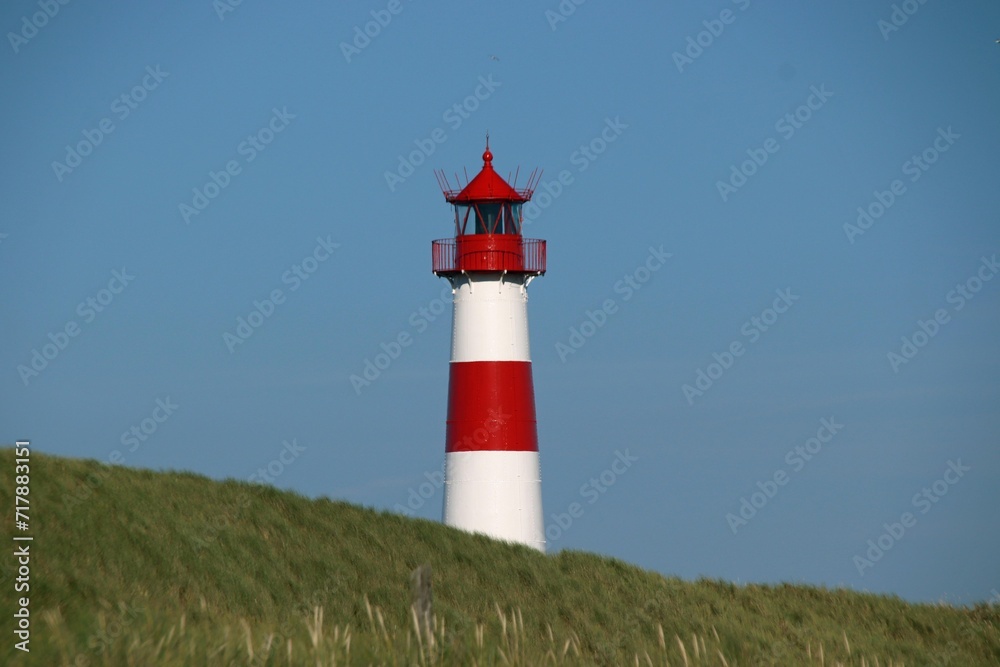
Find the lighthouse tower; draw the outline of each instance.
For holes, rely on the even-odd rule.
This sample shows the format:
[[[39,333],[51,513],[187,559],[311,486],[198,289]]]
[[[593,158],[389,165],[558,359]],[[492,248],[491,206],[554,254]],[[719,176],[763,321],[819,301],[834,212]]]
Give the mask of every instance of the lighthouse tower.
[[[527,285],[546,271],[546,241],[521,237],[522,205],[530,199],[537,180],[534,172],[523,189],[517,190],[494,171],[488,140],[482,169],[462,190],[452,189],[442,173],[437,174],[447,202],[454,206],[455,237],[433,241],[433,273],[450,281],[454,298],[453,324],[446,437],[446,470],[444,520],[447,525],[544,550],[545,545],[541,498],[541,483],[527,317]]]

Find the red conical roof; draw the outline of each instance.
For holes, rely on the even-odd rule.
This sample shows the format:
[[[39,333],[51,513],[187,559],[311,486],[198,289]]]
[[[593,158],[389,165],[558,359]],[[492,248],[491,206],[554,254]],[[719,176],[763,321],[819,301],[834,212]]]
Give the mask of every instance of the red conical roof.
[[[482,170],[457,195],[451,196],[446,192],[446,200],[450,203],[455,203],[490,200],[497,201],[524,202],[530,200],[530,191],[519,192],[512,187],[500,176],[495,172],[492,166],[492,160],[493,156],[487,144],[483,157],[484,163]]]

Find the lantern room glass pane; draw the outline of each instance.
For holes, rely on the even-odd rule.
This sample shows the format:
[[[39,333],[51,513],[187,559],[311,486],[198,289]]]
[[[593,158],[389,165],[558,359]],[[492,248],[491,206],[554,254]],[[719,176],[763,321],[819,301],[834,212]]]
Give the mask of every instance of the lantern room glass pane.
[[[522,203],[511,203],[511,209],[512,216],[508,223],[508,229],[507,233],[516,234],[521,234],[521,212]]]
[[[497,223],[500,216],[501,206],[499,203],[495,204],[489,204],[483,203],[477,205],[478,214],[475,234],[494,233],[496,230]]]
[[[455,204],[456,226],[459,234],[465,234],[468,219],[470,211],[470,205]]]

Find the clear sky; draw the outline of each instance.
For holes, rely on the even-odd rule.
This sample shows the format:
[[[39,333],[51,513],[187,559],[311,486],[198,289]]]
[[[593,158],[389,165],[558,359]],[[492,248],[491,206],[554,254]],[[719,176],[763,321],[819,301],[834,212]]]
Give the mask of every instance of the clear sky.
[[[1000,5],[994,2],[815,2],[561,3],[302,2],[92,3],[19,0],[0,8],[0,70],[5,112],[0,132],[0,327],[0,441],[30,438],[37,450],[152,469],[190,469],[218,479],[259,476],[281,488],[439,520],[450,334],[447,283],[430,273],[430,240],[451,235],[450,215],[432,171],[478,172],[487,130],[499,173],[545,169],[525,233],[549,241],[549,273],[531,284],[529,312],[549,548],[593,550],[671,575],[751,582],[795,582],[894,593],[911,600],[967,603],[1000,595],[1000,380],[1000,244],[997,158],[1000,144]]]

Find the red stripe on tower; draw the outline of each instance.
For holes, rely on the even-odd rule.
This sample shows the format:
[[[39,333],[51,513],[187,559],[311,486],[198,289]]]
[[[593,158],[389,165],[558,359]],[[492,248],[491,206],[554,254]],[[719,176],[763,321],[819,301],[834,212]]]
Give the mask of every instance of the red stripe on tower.
[[[446,452],[473,451],[538,451],[534,396],[530,362],[512,361],[483,361],[479,362],[453,362],[450,367]]]

